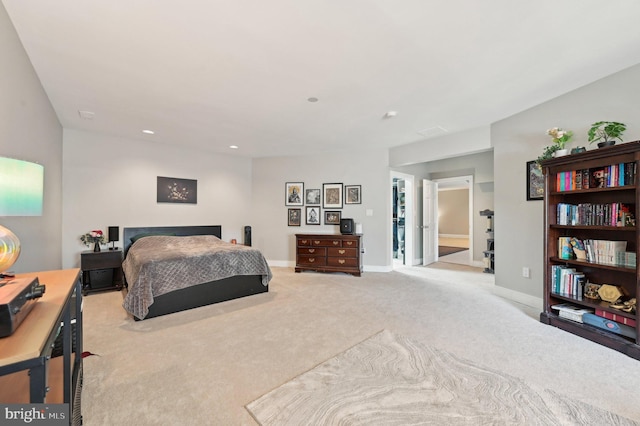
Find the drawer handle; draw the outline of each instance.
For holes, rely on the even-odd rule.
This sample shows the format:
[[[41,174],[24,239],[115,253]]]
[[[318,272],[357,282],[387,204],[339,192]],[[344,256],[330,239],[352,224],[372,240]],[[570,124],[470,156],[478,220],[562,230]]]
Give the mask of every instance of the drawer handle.
[[[353,241],[346,241],[344,242],[348,245],[352,245],[353,243]]]
[[[308,242],[308,240],[301,240],[301,244],[307,244]]]
[[[317,240],[313,242],[315,243],[314,244],[318,245],[321,243],[319,242],[321,241]]]
[[[345,254],[346,250],[340,249],[342,250],[338,250],[338,253],[341,254]]]
[[[334,246],[335,245],[339,245],[340,241],[333,241]]]
[[[343,259],[338,259],[338,263],[343,264],[345,263],[345,260]]]
[[[309,258],[309,262],[311,263],[315,262],[315,258]]]
[[[308,249],[309,253],[314,253],[315,251],[315,249],[309,249],[309,251]]]

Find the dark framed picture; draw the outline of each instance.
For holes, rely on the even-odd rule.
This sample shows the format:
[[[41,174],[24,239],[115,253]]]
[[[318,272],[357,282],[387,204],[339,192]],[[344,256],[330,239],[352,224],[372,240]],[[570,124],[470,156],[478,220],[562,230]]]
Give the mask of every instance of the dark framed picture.
[[[157,203],[178,203],[197,204],[197,180],[166,177],[157,176]]]
[[[321,205],[321,190],[319,189],[307,189],[306,192],[305,196],[306,204],[309,205]]]
[[[331,211],[325,210],[324,213],[324,224],[327,225],[340,225],[341,213],[341,211]]]
[[[343,183],[323,183],[323,208],[328,209],[341,209],[343,206]]]
[[[288,210],[288,226],[301,226],[301,210],[303,209],[297,208],[291,208],[289,209]]]
[[[304,186],[304,182],[286,182],[286,192],[285,205],[294,206],[303,206]]]
[[[344,188],[345,195],[344,193],[345,198],[344,200],[345,204],[361,204],[361,185],[345,185]]]
[[[306,224],[309,225],[320,225],[320,218],[321,220],[320,211],[320,207],[307,206],[306,209]]]
[[[544,177],[540,165],[535,161],[529,161],[526,163],[527,183],[527,200],[542,200],[544,197]]]

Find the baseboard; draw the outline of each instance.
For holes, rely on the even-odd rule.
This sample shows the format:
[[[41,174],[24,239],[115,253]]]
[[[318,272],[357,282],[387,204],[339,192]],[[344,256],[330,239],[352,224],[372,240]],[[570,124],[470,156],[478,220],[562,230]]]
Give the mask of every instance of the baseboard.
[[[363,272],[389,272],[393,270],[392,266],[365,265],[363,265]],[[295,268],[295,261],[273,260],[266,260],[270,267],[276,267]]]
[[[468,239],[469,235],[448,234],[439,234],[438,237],[441,238],[461,238]]]
[[[493,288],[493,293],[498,296],[511,300],[542,311],[543,307],[543,299],[538,297],[533,296],[502,287],[494,285]]]

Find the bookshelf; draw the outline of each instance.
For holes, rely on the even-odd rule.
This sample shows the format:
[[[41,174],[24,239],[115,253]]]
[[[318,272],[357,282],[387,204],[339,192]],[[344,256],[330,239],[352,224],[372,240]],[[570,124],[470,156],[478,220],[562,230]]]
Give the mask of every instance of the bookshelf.
[[[627,301],[640,295],[640,278],[635,258],[640,242],[640,228],[636,222],[640,200],[640,187],[638,180],[640,165],[640,140],[543,161],[541,165],[545,176],[544,219],[544,304],[540,321],[580,336],[640,360],[640,339],[637,310],[629,312],[619,309],[620,303],[607,302],[587,291],[602,284],[615,285],[625,294],[621,301]],[[576,316],[557,307],[567,305],[581,314]],[[573,252],[561,249],[568,241],[575,243]],[[590,313],[582,315],[584,310]]]

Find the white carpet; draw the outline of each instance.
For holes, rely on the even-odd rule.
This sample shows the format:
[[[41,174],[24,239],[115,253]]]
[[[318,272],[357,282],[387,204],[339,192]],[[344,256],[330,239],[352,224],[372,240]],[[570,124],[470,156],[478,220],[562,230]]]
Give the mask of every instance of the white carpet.
[[[437,425],[639,425],[630,420],[548,390],[536,390],[520,379],[483,367],[385,330],[275,389],[247,405],[254,418],[262,425],[396,425],[432,424]]]

